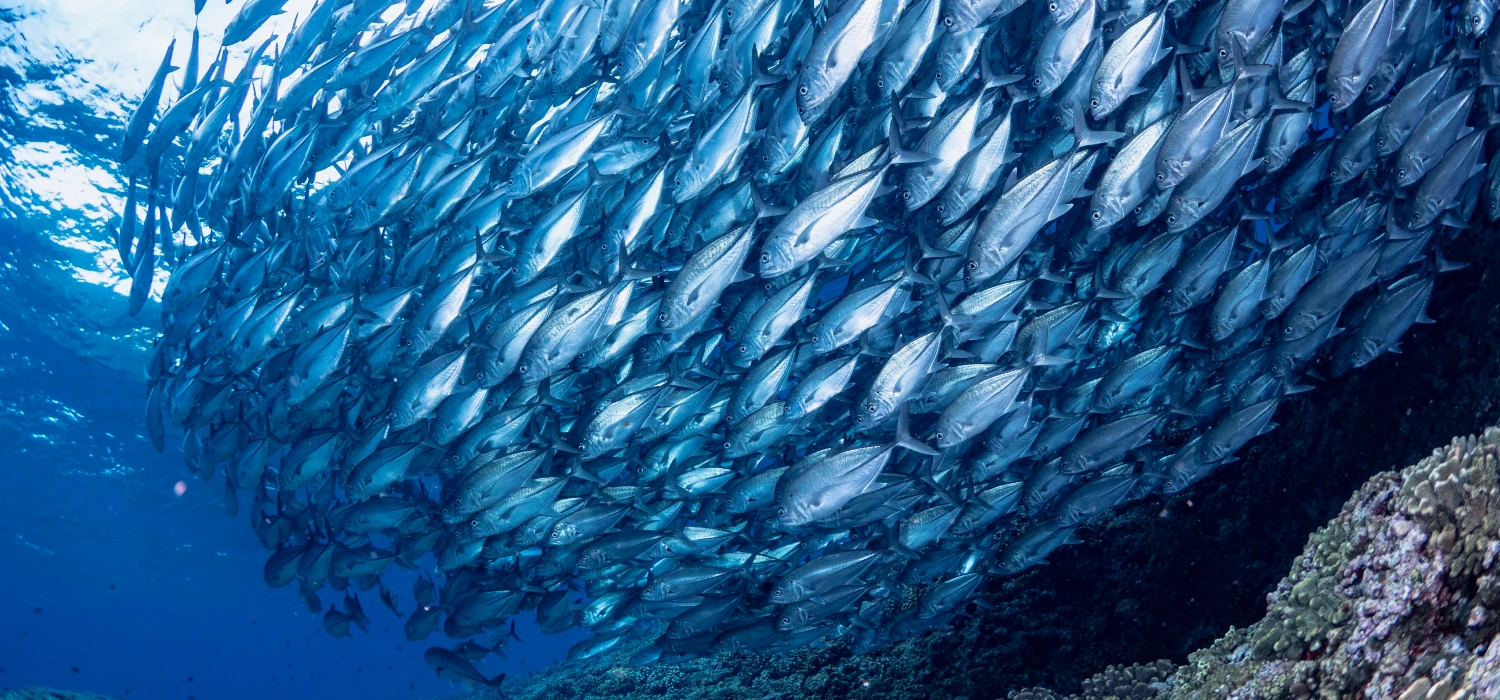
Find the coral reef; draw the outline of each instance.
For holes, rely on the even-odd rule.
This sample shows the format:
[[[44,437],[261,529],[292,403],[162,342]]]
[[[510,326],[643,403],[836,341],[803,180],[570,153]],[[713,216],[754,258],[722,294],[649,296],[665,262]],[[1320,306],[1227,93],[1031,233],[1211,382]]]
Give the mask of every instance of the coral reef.
[[[1500,683],[1500,622],[1491,611],[1500,603],[1500,484],[1500,429],[1492,428],[1479,437],[1459,438],[1404,472],[1378,474],[1361,489],[1332,523],[1315,533],[1288,575],[1270,596],[1266,618],[1244,630],[1233,630],[1207,649],[1194,653],[1172,679],[1171,697],[1280,697],[1442,699],[1495,697]]]
[[[32,687],[0,691],[0,700],[112,700],[105,696],[85,692],[57,690],[49,688]]]
[[[1190,654],[1182,667],[1166,661],[1130,666],[1112,666],[1082,681],[1072,693],[1036,687],[995,692],[955,677],[946,670],[960,667],[971,677],[981,675],[998,648],[985,621],[998,611],[983,611],[959,627],[864,656],[853,656],[841,645],[771,656],[732,654],[678,665],[626,666],[627,649],[596,664],[565,664],[528,677],[509,691],[513,698],[737,700],[741,698],[839,698],[1056,700],[1250,698],[1329,698],[1362,697],[1398,700],[1459,700],[1500,697],[1500,493],[1500,428],[1490,428],[1481,435],[1459,438],[1404,471],[1378,473],[1351,497],[1337,517],[1313,534],[1283,580],[1268,594],[1264,619],[1243,628],[1233,628],[1208,647]],[[1001,670],[999,682],[1017,677]]]

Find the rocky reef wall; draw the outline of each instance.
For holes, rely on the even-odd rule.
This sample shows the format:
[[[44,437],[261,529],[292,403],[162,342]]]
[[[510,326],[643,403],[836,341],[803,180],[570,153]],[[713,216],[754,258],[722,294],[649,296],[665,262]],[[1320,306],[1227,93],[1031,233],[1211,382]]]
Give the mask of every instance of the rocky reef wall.
[[[1352,493],[1378,472],[1414,462],[1453,434],[1476,432],[1500,418],[1500,276],[1493,273],[1498,252],[1485,231],[1469,231],[1445,249],[1446,256],[1471,263],[1467,269],[1443,276],[1429,312],[1438,322],[1412,330],[1401,354],[1386,356],[1369,368],[1339,379],[1287,401],[1276,417],[1281,428],[1253,442],[1240,458],[1183,495],[1136,504],[1079,530],[1084,543],[1059,550],[1048,565],[990,584],[984,607],[954,629],[857,658],[840,645],[779,656],[730,655],[674,667],[628,668],[620,655],[588,669],[566,665],[533,676],[511,694],[520,698],[773,698],[780,697],[968,699],[1003,698],[1024,687],[1047,686],[1054,691],[1020,690],[1040,697],[1081,692],[1084,697],[1149,697],[1159,693],[1170,668],[1198,649],[1191,666],[1176,673],[1173,688],[1191,671],[1206,680],[1217,672],[1202,666],[1227,643],[1242,647],[1250,632],[1224,630],[1249,626],[1267,613],[1267,593],[1281,605],[1287,597],[1276,584],[1305,545],[1311,533],[1340,513]],[[1384,475],[1369,482],[1350,504],[1371,497]]]

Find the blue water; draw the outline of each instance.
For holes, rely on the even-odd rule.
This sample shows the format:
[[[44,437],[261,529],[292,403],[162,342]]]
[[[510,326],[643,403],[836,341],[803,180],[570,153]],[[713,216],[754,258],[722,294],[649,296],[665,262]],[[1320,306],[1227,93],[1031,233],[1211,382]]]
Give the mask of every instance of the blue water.
[[[222,482],[207,484],[187,474],[175,445],[158,455],[144,436],[144,361],[158,314],[154,303],[134,319],[125,314],[127,281],[110,245],[106,225],[122,191],[111,157],[125,113],[171,35],[184,39],[191,30],[192,0],[103,4],[87,0],[36,0],[0,9],[0,408],[0,691],[32,685],[97,692],[119,698],[182,698],[443,697],[460,691],[428,669],[420,656],[429,644],[446,642],[439,633],[423,644],[406,641],[399,620],[371,592],[360,594],[372,628],[352,639],[331,639],[292,588],[272,590],[261,580],[265,551],[243,517],[227,517]],[[522,622],[508,660],[490,657],[480,665],[487,674],[519,674],[558,661],[577,636],[544,637]],[[410,575],[389,580],[407,612],[412,608]],[[211,3],[205,14],[226,12],[223,3]],[[325,590],[325,606],[339,600]]]

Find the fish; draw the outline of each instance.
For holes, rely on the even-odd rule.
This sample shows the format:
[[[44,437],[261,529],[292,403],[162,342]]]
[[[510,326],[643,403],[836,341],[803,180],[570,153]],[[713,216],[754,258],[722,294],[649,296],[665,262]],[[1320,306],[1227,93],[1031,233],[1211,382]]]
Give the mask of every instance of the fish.
[[[180,434],[189,471],[225,482],[225,497],[268,548],[266,585],[291,588],[337,638],[370,626],[357,595],[322,597],[375,588],[393,613],[392,565],[421,571],[402,628],[438,675],[475,688],[501,684],[482,669],[519,616],[534,616],[545,633],[588,632],[568,653],[582,660],[631,649],[635,663],[680,661],[728,650],[775,651],[848,638],[860,651],[943,628],[995,578],[1035,567],[1108,510],[1191,490],[1262,433],[1303,376],[1345,375],[1388,360],[1458,268],[1437,246],[1465,232],[1482,200],[1487,218],[1500,217],[1500,180],[1484,154],[1500,61],[1490,2],[1452,0],[1440,14],[1393,0],[1322,6],[1248,0],[1166,4],[998,0],[786,0],[550,0],[539,5],[441,2],[388,23],[381,3],[318,2],[289,34],[199,71],[193,55],[170,90],[174,44],[123,121],[116,155],[126,190],[113,241],[131,285],[125,309],[161,331],[148,371],[146,431],[158,451]],[[242,0],[224,34],[228,45],[259,35],[282,2]],[[896,585],[922,586],[902,609],[888,604]],[[1433,29],[1453,16],[1459,37]]]

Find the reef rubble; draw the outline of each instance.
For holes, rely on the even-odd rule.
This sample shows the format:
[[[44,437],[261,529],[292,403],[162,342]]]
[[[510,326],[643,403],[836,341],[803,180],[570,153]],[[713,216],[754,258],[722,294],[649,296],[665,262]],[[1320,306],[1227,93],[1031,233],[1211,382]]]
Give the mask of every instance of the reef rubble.
[[[911,641],[871,655],[855,656],[839,645],[776,655],[732,654],[675,665],[626,666],[629,649],[594,664],[565,664],[528,676],[505,690],[515,700],[565,697],[580,700],[671,698],[678,700],[772,700],[778,698],[841,698],[1054,700],[1260,698],[1362,698],[1402,700],[1464,700],[1500,697],[1500,428],[1490,427],[1480,435],[1458,438],[1405,470],[1377,473],[1356,492],[1332,521],[1312,534],[1288,574],[1267,597],[1266,617],[1246,627],[1233,628],[1178,667],[1169,661],[1108,667],[1067,693],[1038,687],[995,692],[945,682],[940,670],[956,662],[954,655],[983,660],[984,612],[951,630]]]

